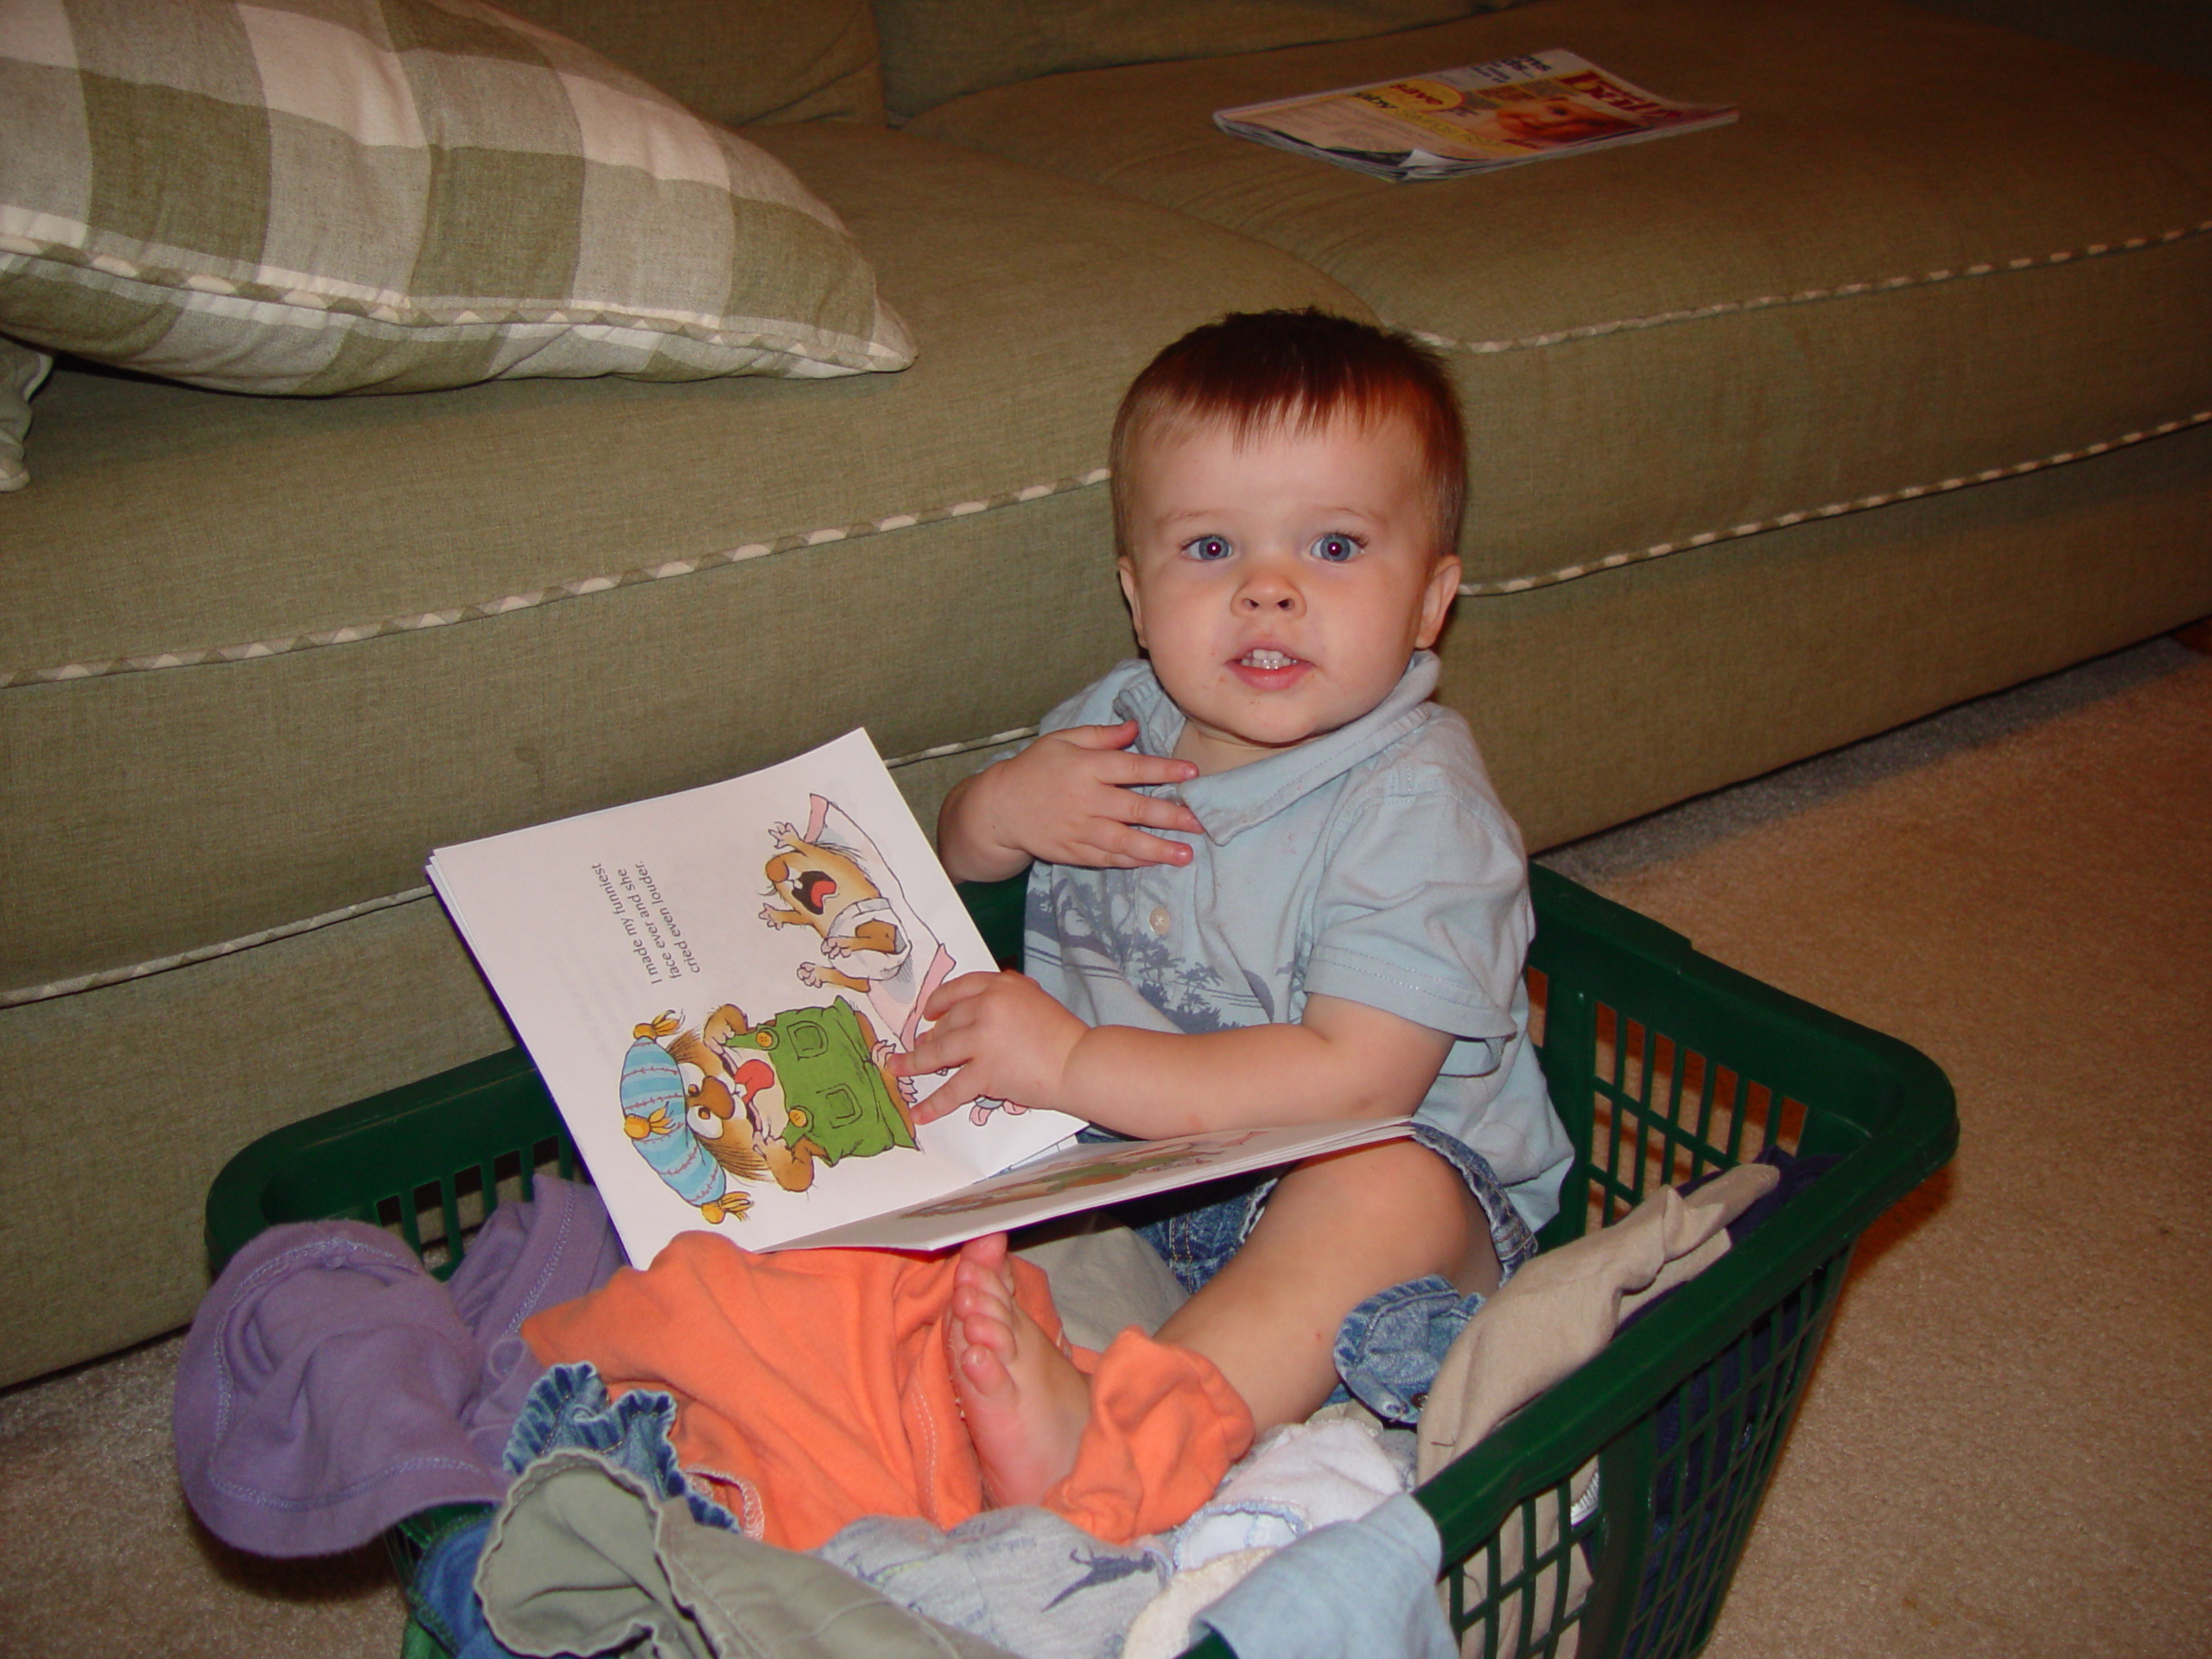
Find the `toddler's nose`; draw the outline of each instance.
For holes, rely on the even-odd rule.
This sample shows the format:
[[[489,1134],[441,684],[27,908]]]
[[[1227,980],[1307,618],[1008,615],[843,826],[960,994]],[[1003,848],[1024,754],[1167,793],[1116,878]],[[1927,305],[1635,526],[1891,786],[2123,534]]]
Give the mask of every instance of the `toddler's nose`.
[[[1260,570],[1254,573],[1240,589],[1237,596],[1238,605],[1249,613],[1260,613],[1273,611],[1294,614],[1302,607],[1296,584],[1276,572]]]

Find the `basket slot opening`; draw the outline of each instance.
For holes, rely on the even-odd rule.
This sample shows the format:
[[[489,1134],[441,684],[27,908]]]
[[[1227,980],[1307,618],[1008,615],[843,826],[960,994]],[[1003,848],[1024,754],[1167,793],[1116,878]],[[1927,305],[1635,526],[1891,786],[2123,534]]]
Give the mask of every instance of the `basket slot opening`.
[[[1586,1226],[1602,1227],[1618,1220],[1659,1187],[1681,1185],[1756,1157],[1773,1147],[1795,1154],[1808,1116],[1804,1103],[1745,1077],[1726,1064],[1607,1004],[1598,1003],[1593,1011],[1594,1046],[1590,1071],[1592,1124],[1586,1200]]]
[[[1756,1511],[1755,1500],[1770,1477],[1821,1335],[1843,1264],[1840,1256],[1815,1272],[1662,1402],[1652,1421],[1659,1456],[1653,1486],[1653,1545],[1624,1652],[1694,1652],[1708,1634]]]
[[[1753,1082],[1746,1088],[1742,1121],[1736,1128],[1739,1134],[1740,1150],[1734,1147],[1737,1162],[1749,1160],[1774,1147],[1795,1156],[1802,1138],[1807,1117],[1806,1104],[1794,1097],[1778,1095],[1765,1084]]]
[[[1595,1471],[1587,1467],[1572,1478],[1530,1497],[1509,1515],[1500,1530],[1447,1574],[1447,1611],[1455,1637],[1479,1629],[1479,1639],[1462,1650],[1541,1657],[1555,1652],[1566,1630],[1580,1623],[1592,1580],[1585,1551],[1599,1524],[1595,1513],[1573,1519],[1573,1486]]]
[[[403,1195],[388,1195],[377,1202],[374,1219],[377,1224],[397,1232],[404,1243],[419,1255],[422,1249],[421,1233],[414,1207],[404,1201]]]
[[[1582,1554],[1578,1532],[1572,1522],[1573,1497],[1571,1483],[1562,1483],[1541,1500],[1551,1505],[1557,1542],[1553,1548],[1537,1556],[1548,1576],[1548,1608],[1545,1623],[1549,1637],[1541,1650],[1548,1654],[1554,1650],[1566,1625],[1579,1616],[1580,1605],[1588,1596],[1590,1583],[1586,1556]]]
[[[1774,1145],[1793,1157],[1796,1155],[1805,1131],[1808,1109],[1804,1103],[1786,1095],[1782,1100]]]
[[[525,1150],[508,1150],[417,1185],[404,1193],[379,1198],[363,1217],[397,1236],[440,1277],[448,1277],[465,1256],[468,1243],[500,1203],[531,1199],[537,1176],[556,1173],[567,1177],[575,1166],[563,1136],[546,1136]]]
[[[1504,1586],[1510,1599],[1502,1605],[1503,1622],[1511,1632],[1512,1651],[1524,1652],[1535,1627],[1533,1599],[1528,1592],[1532,1581],[1537,1534],[1535,1521],[1536,1502],[1524,1503],[1506,1524],[1506,1529],[1516,1536],[1519,1557],[1524,1567],[1508,1579]]]
[[[573,1149],[564,1135],[550,1135],[536,1141],[530,1149],[530,1167],[525,1178],[526,1183],[537,1174],[550,1174],[565,1180],[588,1179],[588,1176],[580,1174],[578,1162]],[[530,1187],[525,1185],[525,1196],[530,1196]]]

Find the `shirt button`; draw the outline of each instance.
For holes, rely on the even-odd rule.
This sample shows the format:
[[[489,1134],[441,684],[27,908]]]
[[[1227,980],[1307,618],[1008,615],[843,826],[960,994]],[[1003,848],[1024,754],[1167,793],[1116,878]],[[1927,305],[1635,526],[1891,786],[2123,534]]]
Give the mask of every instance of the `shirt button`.
[[[1155,906],[1150,912],[1148,921],[1152,931],[1157,935],[1165,937],[1170,930],[1173,922],[1170,913],[1165,906]]]

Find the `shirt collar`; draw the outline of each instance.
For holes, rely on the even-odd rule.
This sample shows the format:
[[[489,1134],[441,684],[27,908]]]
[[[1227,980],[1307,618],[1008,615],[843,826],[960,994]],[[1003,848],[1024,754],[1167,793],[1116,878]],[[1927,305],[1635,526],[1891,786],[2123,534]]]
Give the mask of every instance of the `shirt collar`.
[[[1211,842],[1220,845],[1397,741],[1427,719],[1423,708],[1437,684],[1440,666],[1433,652],[1415,652],[1397,683],[1376,709],[1342,728],[1275,755],[1159,791],[1179,797],[1198,819]],[[1148,669],[1118,692],[1112,707],[1115,719],[1135,719],[1140,726],[1138,747],[1147,754],[1170,755],[1185,724],[1184,716]]]

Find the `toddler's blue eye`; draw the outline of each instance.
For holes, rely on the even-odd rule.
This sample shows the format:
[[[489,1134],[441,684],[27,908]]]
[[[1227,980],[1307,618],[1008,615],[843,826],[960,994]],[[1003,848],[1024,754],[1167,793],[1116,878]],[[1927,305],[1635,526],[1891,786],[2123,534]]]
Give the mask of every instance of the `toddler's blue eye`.
[[[1312,548],[1313,556],[1325,562],[1345,563],[1356,557],[1361,550],[1361,544],[1351,537],[1338,532],[1320,537]]]
[[[1228,557],[1232,550],[1230,544],[1224,537],[1216,535],[1205,535],[1196,538],[1186,545],[1185,550],[1189,556],[1200,561],[1216,561]]]

